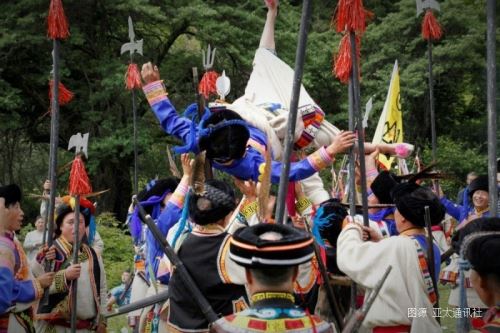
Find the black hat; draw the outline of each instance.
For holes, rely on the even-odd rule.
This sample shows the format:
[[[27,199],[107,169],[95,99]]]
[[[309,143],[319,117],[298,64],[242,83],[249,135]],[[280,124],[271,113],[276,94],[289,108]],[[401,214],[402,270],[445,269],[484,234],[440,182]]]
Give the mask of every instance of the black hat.
[[[486,175],[480,175],[472,181],[469,185],[469,194],[471,197],[474,193],[474,192],[478,190],[482,190],[488,192],[489,190],[488,180],[488,176]]]
[[[226,216],[236,208],[236,198],[233,188],[223,181],[213,179],[205,182],[204,193],[200,195],[194,194],[190,194],[189,203],[189,216],[193,222],[200,225],[204,225],[216,222],[220,220]]]
[[[309,261],[312,257],[314,253],[313,246],[313,238],[303,232],[288,226],[280,224],[259,224],[237,230],[230,241],[230,258],[240,265],[249,268],[279,268],[292,267]]]
[[[12,204],[14,204],[17,202],[21,202],[22,197],[22,193],[21,190],[18,185],[14,184],[10,184],[10,185],[0,187],[0,197],[3,197],[5,200],[5,206],[7,207]]]
[[[249,130],[246,123],[239,114],[228,109],[212,113],[208,119],[202,122],[201,127],[199,143],[200,151],[206,150],[206,156],[210,159],[220,160],[222,162],[242,158],[245,152],[250,135]]]
[[[373,181],[370,187],[374,195],[376,196],[380,203],[385,204],[392,204],[393,202],[391,195],[391,190],[399,183],[397,179],[393,173],[383,170],[385,171],[380,172],[377,176]]]
[[[399,212],[410,222],[417,226],[424,227],[425,225],[425,206],[429,206],[431,225],[437,225],[443,220],[446,212],[444,207],[441,203],[439,199],[429,188],[423,187],[412,182],[407,183],[402,183],[395,186],[391,192],[392,198]]]

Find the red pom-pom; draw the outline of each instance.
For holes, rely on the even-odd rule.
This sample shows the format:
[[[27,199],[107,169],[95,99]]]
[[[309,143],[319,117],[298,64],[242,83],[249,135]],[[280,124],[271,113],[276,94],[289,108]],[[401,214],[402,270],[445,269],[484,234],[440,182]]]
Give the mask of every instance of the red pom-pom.
[[[77,155],[72,163],[70,174],[69,183],[69,193],[72,195],[82,195],[87,194],[92,192],[92,188],[87,174],[85,168],[83,161],[80,155]]]
[[[427,40],[431,39],[434,40],[438,40],[441,38],[442,34],[442,30],[440,25],[433,13],[432,10],[428,9],[424,17],[422,24],[422,34],[423,38]]]
[[[51,0],[49,9],[48,18],[48,37],[52,39],[66,39],[69,35],[69,28],[67,20],[61,0]]]
[[[349,81],[352,68],[351,50],[350,37],[348,32],[341,39],[338,52],[334,59],[333,73],[342,83],[346,83]],[[356,43],[357,63],[359,68],[360,52],[360,38],[356,35]]]
[[[141,77],[138,68],[137,64],[133,63],[130,63],[128,67],[127,72],[125,77],[126,89],[130,90],[135,89],[137,89],[142,87]]]
[[[59,81],[58,88],[59,91],[58,96],[58,101],[60,106],[62,106],[67,104],[73,99],[74,95],[75,94],[68,89],[60,82]],[[50,103],[52,103],[53,79],[49,80],[49,97]]]
[[[348,31],[355,31],[359,33],[363,33],[366,29],[366,19],[372,16],[372,13],[364,9],[363,5],[362,0],[339,0],[336,13],[335,20],[334,18],[337,32]]]
[[[216,81],[219,76],[218,72],[212,71],[207,71],[203,76],[199,84],[198,89],[199,93],[203,95],[207,100],[211,94],[216,95],[217,93],[216,85]]]

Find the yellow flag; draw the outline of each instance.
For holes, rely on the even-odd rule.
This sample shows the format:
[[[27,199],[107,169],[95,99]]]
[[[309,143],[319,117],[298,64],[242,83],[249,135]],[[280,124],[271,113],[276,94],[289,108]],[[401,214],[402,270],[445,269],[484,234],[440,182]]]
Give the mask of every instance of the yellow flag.
[[[391,77],[389,88],[383,111],[381,115],[373,138],[372,143],[399,143],[403,142],[403,132],[402,111],[400,97],[400,85],[398,63],[396,59]],[[383,164],[389,170],[395,157],[389,157],[379,153],[379,162]]]

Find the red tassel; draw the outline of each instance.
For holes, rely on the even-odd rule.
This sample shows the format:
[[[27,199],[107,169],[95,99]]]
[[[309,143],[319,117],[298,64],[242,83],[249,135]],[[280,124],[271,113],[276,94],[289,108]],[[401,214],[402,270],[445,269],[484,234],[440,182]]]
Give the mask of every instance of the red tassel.
[[[125,77],[126,89],[130,90],[135,89],[141,88],[142,86],[141,77],[138,68],[137,64],[133,63],[130,63],[128,67],[127,72]]]
[[[48,18],[48,37],[52,39],[66,39],[69,35],[69,28],[67,20],[61,0],[51,0],[49,9]]]
[[[346,83],[349,81],[352,68],[351,47],[349,33],[346,33],[342,38],[339,45],[339,49],[338,53],[334,59],[334,63],[332,72],[342,83]],[[356,40],[357,62],[359,68],[360,58],[360,48],[361,44],[359,36],[356,36]]]
[[[440,25],[433,13],[432,10],[428,9],[424,17],[422,24],[422,34],[423,38],[427,40],[431,39],[434,40],[438,40],[441,38],[442,34],[442,30]]]
[[[87,194],[92,192],[92,188],[87,174],[85,168],[83,161],[80,155],[77,155],[73,161],[70,173],[69,184],[69,191],[70,195],[82,195]]]
[[[333,23],[335,23],[337,32],[350,31],[355,31],[359,33],[363,33],[366,29],[366,19],[371,17],[374,15],[372,13],[364,9],[363,5],[362,0],[339,0],[336,13],[335,18]]]
[[[60,82],[59,81],[58,88],[59,86],[59,90],[58,101],[60,106],[66,105],[67,104],[73,99],[74,95],[74,93],[69,90]],[[51,104],[52,102],[53,79],[49,80],[49,98]]]
[[[203,76],[199,84],[198,89],[199,93],[203,95],[207,100],[211,94],[216,95],[217,93],[216,85],[216,81],[219,76],[218,72],[212,71],[207,71]]]

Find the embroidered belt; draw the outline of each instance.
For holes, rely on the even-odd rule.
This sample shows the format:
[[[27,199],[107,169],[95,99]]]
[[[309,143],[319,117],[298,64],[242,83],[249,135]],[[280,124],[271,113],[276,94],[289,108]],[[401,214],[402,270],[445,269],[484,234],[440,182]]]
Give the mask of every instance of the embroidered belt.
[[[396,326],[378,326],[373,328],[372,332],[375,333],[403,333],[410,332],[411,328],[411,326],[407,325],[400,325]]]

